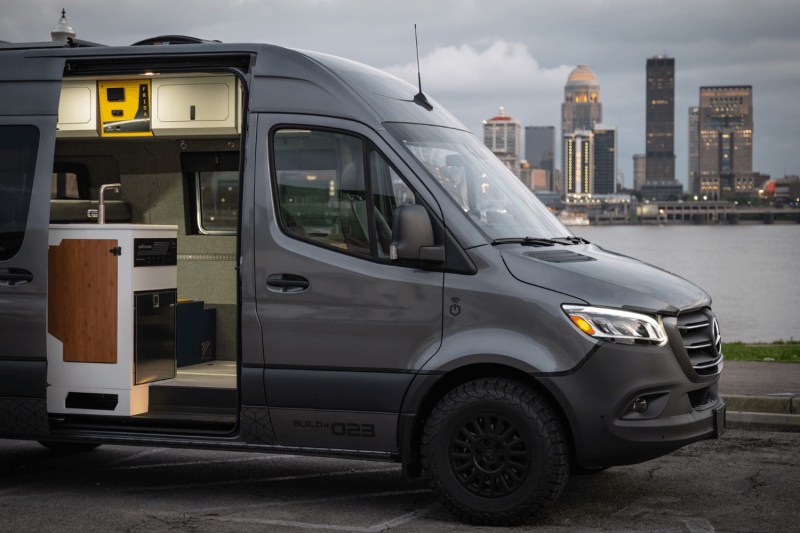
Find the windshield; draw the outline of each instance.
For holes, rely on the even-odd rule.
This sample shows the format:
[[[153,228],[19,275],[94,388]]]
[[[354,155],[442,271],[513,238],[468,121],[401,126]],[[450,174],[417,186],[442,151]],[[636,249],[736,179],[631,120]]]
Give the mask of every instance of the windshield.
[[[542,238],[564,237],[573,235],[499,159],[470,133],[454,129],[413,124],[390,123],[385,125],[388,131],[422,164],[454,201],[492,240],[523,237]]]

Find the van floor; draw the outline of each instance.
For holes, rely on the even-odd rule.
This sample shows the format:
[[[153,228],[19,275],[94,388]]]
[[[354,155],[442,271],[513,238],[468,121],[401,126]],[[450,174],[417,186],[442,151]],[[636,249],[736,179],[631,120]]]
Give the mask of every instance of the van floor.
[[[223,424],[235,424],[238,409],[237,366],[236,361],[212,361],[177,369],[176,378],[152,383],[149,387],[149,412],[135,417],[139,419],[167,420],[183,423],[195,421],[200,423]]]
[[[157,382],[152,385],[167,387],[199,387],[222,388],[237,388],[236,379],[237,363],[234,361],[227,361],[215,360],[197,364],[178,368],[174,379]]]

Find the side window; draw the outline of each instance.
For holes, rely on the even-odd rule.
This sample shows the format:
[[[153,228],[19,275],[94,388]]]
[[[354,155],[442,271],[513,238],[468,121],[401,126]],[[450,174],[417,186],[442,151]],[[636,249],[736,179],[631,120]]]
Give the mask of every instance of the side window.
[[[273,151],[278,208],[281,224],[287,232],[298,238],[367,258],[388,259],[391,241],[394,210],[403,203],[415,203],[415,196],[398,174],[376,150],[367,148],[363,138],[336,132],[290,129],[280,129],[273,134]]]
[[[363,141],[356,137],[332,132],[284,129],[275,132],[273,140],[278,205],[282,226],[293,235],[358,255],[371,256],[370,242],[369,219],[366,208],[366,196]]]
[[[239,171],[210,171],[196,173],[196,181],[198,188],[198,198],[199,208],[198,227],[201,233],[212,234],[235,234],[237,228],[239,200]]]
[[[0,261],[11,259],[21,248],[25,232],[37,157],[39,137],[39,130],[33,126],[0,126]]]
[[[235,235],[238,227],[240,184],[239,162],[240,154],[236,151],[229,152],[188,152],[181,154],[181,167],[187,183],[191,184],[193,204],[192,211],[194,217],[187,226],[192,228],[192,232],[211,235]]]

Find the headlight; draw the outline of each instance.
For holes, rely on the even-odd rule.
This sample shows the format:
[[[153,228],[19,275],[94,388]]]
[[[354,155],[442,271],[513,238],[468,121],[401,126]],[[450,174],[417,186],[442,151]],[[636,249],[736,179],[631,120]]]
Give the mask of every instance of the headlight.
[[[625,344],[642,344],[663,346],[667,341],[666,333],[659,318],[638,313],[614,309],[568,305],[562,305],[562,308],[575,326],[583,332],[595,338]]]

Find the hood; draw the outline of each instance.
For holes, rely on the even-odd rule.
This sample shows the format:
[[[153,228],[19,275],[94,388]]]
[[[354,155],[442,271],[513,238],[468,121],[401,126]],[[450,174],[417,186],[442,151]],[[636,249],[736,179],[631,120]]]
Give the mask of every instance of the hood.
[[[627,309],[675,316],[681,310],[698,308],[710,305],[711,299],[707,293],[687,280],[664,270],[632,258],[604,250],[596,245],[581,245],[542,247],[535,247],[520,245],[502,245],[501,253],[504,261],[512,276],[522,282],[563,293],[584,301],[591,305]]]

